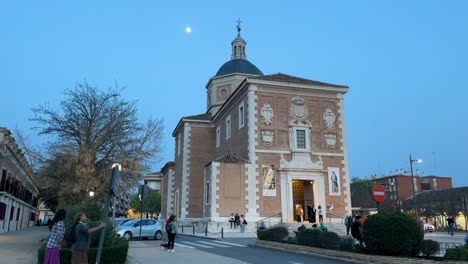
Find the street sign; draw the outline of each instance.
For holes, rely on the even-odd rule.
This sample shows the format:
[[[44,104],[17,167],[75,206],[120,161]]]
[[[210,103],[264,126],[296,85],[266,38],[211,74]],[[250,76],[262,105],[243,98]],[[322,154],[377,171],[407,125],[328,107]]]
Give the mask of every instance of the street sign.
[[[381,185],[377,185],[373,187],[371,191],[372,198],[377,202],[379,202],[379,203],[384,201],[386,197],[386,193],[385,188]]]

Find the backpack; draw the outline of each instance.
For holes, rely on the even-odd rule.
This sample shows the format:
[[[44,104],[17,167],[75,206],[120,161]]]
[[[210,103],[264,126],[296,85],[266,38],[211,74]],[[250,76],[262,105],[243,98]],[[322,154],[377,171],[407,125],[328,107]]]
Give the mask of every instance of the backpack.
[[[166,233],[171,233],[172,231],[172,222],[168,223],[166,225]]]
[[[68,241],[73,244],[74,243],[75,243],[77,239],[76,234],[76,228],[77,224],[74,224],[71,229],[69,234]]]

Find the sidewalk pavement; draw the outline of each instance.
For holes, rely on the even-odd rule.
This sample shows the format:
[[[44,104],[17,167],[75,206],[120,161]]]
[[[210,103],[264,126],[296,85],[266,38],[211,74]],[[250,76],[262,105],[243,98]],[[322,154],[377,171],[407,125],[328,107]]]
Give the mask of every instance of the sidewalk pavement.
[[[176,245],[175,252],[168,252],[165,248],[160,246],[161,241],[147,240],[149,241],[130,241],[127,259],[127,264],[159,263],[183,264],[192,263],[212,263],[235,264],[245,264],[245,262],[199,250],[194,250],[189,248],[177,247]]]
[[[257,233],[255,232],[247,232],[241,233],[239,229],[233,232],[223,232],[223,238],[221,232],[215,233],[210,233],[209,231],[205,237],[205,232],[197,232],[195,229],[195,234],[193,234],[193,228],[191,227],[184,227],[182,233],[182,229],[180,226],[178,229],[178,234],[181,234],[189,236],[201,237],[206,238],[213,239],[234,238],[257,238]]]
[[[34,227],[6,233],[0,233],[0,264],[33,264],[37,263],[37,252],[40,245],[40,241],[48,238],[49,234],[48,228],[44,226],[42,227]]]

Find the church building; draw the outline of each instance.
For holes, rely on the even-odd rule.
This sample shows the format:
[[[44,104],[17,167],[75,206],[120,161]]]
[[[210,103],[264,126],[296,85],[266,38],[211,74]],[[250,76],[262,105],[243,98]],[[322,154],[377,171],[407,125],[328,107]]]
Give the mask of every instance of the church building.
[[[247,229],[254,230],[254,223],[266,218],[277,222],[292,223],[297,220],[297,208],[303,208],[303,219],[308,220],[307,205],[321,208],[326,221],[338,222],[347,214],[351,213],[350,185],[346,143],[344,112],[344,95],[348,90],[348,86],[321,82],[280,73],[266,75],[246,58],[246,42],[240,35],[241,27],[237,25],[237,36],[232,42],[231,59],[221,66],[215,75],[209,79],[206,85],[206,113],[182,117],[173,132],[175,140],[175,162],[168,162],[162,169],[162,216],[175,214],[181,222],[208,226],[213,230],[227,223],[232,212],[244,215],[249,223]],[[318,212],[313,220],[318,221]]]

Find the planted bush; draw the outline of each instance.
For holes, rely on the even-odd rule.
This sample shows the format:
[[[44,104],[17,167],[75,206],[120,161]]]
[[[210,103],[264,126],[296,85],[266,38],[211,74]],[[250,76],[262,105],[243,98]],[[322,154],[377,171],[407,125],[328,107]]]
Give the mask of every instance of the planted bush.
[[[338,249],[340,245],[340,239],[339,235],[333,232],[322,232],[320,235],[320,247],[330,249]]]
[[[270,230],[268,229],[258,229],[257,232],[257,236],[259,240],[268,240],[269,238],[269,234]]]
[[[464,245],[466,246],[462,246],[451,249],[447,249],[446,254],[445,252],[444,258],[448,260],[468,260],[468,245]]]
[[[423,238],[423,234],[417,222],[413,218],[401,213],[379,213],[368,217],[363,226],[363,237],[366,248],[371,254],[375,254],[397,256],[416,256],[419,252],[419,245]]]
[[[353,251],[355,243],[355,241],[354,239],[350,237],[346,237],[346,238],[341,239],[339,249],[343,251]]]
[[[440,246],[439,242],[433,240],[429,240],[422,240],[419,246],[420,251],[422,254],[422,255],[427,257],[431,256],[435,254],[440,250]]]
[[[307,229],[302,231],[297,234],[297,243],[301,245],[317,247],[321,246],[320,245],[320,237],[323,232],[319,230],[315,229]]]
[[[277,242],[282,242],[287,238],[289,233],[287,229],[284,227],[274,227],[269,229],[269,236],[268,240],[274,241]]]
[[[128,250],[128,241],[124,239],[120,238],[116,238],[111,245],[107,247],[103,247],[100,263],[105,264],[122,264],[126,263],[127,256]],[[60,264],[71,264],[71,256],[72,252],[70,248],[64,248],[60,250]],[[87,252],[88,258],[89,263],[96,263],[97,248],[89,248]],[[46,242],[38,249],[38,263],[43,264],[44,257],[46,249]]]

